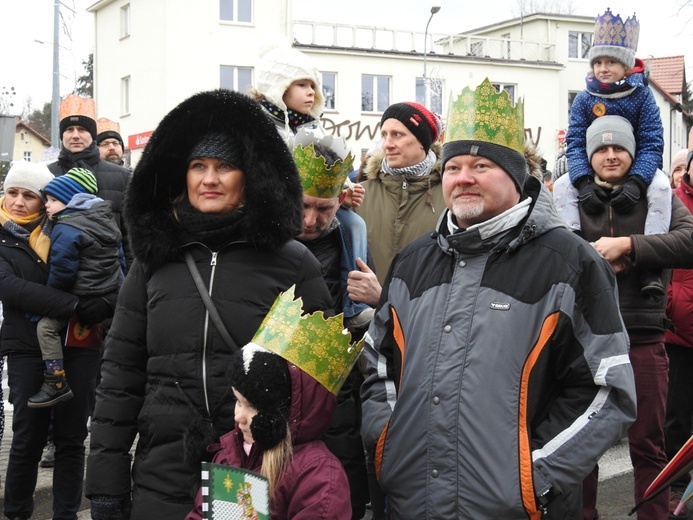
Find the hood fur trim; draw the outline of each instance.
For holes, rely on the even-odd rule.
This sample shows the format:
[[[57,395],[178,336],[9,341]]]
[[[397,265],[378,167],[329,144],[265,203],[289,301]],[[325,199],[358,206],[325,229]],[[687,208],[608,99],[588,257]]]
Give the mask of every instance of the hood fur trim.
[[[131,246],[136,258],[149,265],[162,263],[176,257],[180,246],[182,229],[172,215],[173,201],[186,191],[187,158],[200,139],[211,132],[219,132],[228,135],[244,153],[238,165],[244,172],[246,177],[244,210],[246,214],[244,229],[246,239],[257,247],[277,247],[300,233],[302,222],[302,192],[298,173],[291,155],[275,126],[258,103],[241,93],[220,89],[196,94],[181,103],[164,117],[152,135],[134,172],[126,192],[123,213],[130,235]]]

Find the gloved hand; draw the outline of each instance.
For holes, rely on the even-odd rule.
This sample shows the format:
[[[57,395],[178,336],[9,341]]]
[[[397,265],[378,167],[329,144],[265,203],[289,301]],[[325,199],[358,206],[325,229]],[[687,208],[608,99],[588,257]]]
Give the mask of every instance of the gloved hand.
[[[76,307],[76,313],[82,326],[90,327],[103,321],[113,316],[114,310],[108,301],[100,297],[92,297],[90,298],[81,298]]]
[[[115,496],[98,495],[91,498],[91,516],[92,520],[129,520],[130,516],[131,503],[129,495]]]
[[[634,208],[639,199],[647,192],[647,186],[643,179],[636,175],[630,175],[625,183],[621,187],[614,191],[615,196],[611,199],[610,204],[617,213],[626,214],[630,213]]]
[[[595,183],[591,175],[586,175],[577,179],[576,186],[578,190],[578,198],[580,205],[588,215],[597,215],[603,212],[605,208],[605,202],[608,197],[606,191]]]

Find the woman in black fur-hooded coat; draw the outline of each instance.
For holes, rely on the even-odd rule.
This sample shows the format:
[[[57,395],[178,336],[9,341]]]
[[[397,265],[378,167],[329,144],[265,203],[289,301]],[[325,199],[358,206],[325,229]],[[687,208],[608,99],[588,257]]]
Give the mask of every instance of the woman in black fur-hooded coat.
[[[92,518],[125,518],[131,507],[130,519],[183,518],[191,509],[200,481],[200,462],[206,459],[206,446],[234,428],[234,402],[225,373],[233,351],[249,342],[278,294],[296,284],[296,296],[302,296],[306,312],[329,308],[330,298],[317,262],[304,246],[292,239],[301,230],[302,196],[299,178],[291,154],[260,106],[244,95],[223,89],[193,95],[164,117],[146,147],[126,192],[124,214],[135,259],[121,290],[113,322],[107,339],[92,425],[85,494],[92,500]],[[245,175],[241,204],[223,214],[200,211],[187,189],[188,166],[201,157],[211,157],[230,163]],[[233,342],[224,341],[208,313],[184,259],[189,252]],[[139,437],[131,472],[129,452],[138,433]]]

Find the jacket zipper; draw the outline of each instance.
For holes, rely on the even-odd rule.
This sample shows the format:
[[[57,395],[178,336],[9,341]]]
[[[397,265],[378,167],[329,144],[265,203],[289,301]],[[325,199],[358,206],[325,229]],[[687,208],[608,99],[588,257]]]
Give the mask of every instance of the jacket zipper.
[[[203,386],[203,390],[205,401],[205,406],[209,417],[211,413],[209,402],[207,384],[206,356],[207,346],[207,341],[209,329],[209,312],[205,309],[205,321],[204,332],[203,353],[202,368]],[[218,252],[212,252],[212,257],[210,263],[212,268],[208,287],[208,291],[211,298],[212,295],[212,290],[217,260]]]

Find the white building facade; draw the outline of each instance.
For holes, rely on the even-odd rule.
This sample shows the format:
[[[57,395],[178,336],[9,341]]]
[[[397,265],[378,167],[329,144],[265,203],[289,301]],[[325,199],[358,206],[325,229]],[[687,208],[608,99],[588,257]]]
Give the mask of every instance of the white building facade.
[[[426,102],[426,83],[430,86],[430,107],[445,118],[450,99],[467,86],[475,87],[487,77],[515,100],[524,97],[526,136],[538,146],[551,170],[567,125],[571,98],[584,87],[584,78],[590,66],[586,56],[594,27],[594,18],[568,15],[534,14],[455,35],[428,34],[424,43],[424,34],[380,28],[293,20],[291,0],[203,0],[193,3],[183,0],[99,0],[88,9],[95,14],[94,85],[98,116],[120,122],[121,132],[135,164],[148,138],[162,117],[184,99],[197,92],[223,87],[245,92],[254,79],[254,68],[264,47],[281,37],[312,57],[322,74],[327,103],[322,122],[327,129],[346,138],[357,158],[379,135],[380,116],[389,104],[404,101]],[[690,124],[680,111],[672,110],[672,99],[653,87],[665,128],[665,168],[671,152],[685,146]]]

